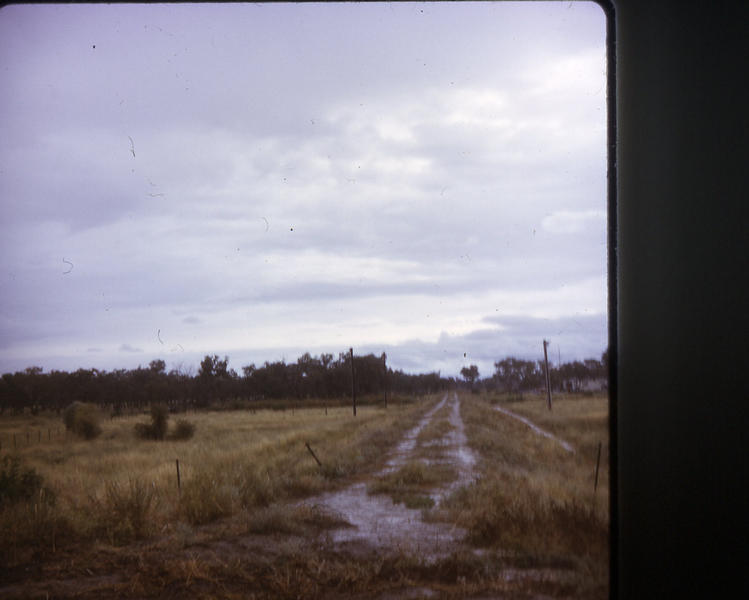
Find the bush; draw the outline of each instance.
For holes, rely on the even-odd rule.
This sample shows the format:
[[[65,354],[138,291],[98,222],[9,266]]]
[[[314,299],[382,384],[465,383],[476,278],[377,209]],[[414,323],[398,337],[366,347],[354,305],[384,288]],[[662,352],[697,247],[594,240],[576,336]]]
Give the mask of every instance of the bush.
[[[169,409],[165,404],[161,403],[152,405],[150,411],[152,424],[137,423],[134,427],[136,436],[141,439],[162,440],[166,437],[167,427],[168,427]]]
[[[18,457],[5,455],[0,462],[0,508],[24,500],[28,500],[38,495],[45,498],[47,502],[53,502],[54,498],[52,492],[42,487],[42,477],[32,468],[24,467]]]
[[[64,410],[63,419],[66,429],[88,440],[96,438],[101,432],[101,428],[99,425],[100,416],[98,408],[92,404],[75,401]]]
[[[179,419],[176,423],[176,427],[172,434],[169,437],[174,440],[186,440],[192,438],[194,434],[196,428],[195,424],[183,419]]]
[[[154,439],[163,440],[166,435],[168,425],[169,413],[169,409],[167,405],[162,403],[157,404],[153,404],[150,410]]]

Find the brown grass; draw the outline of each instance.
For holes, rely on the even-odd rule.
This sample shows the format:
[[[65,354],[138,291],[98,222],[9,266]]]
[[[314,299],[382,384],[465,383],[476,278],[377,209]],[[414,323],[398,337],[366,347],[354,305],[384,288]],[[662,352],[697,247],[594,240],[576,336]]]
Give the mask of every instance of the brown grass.
[[[429,399],[426,403],[394,405],[386,409],[361,406],[355,419],[348,408],[313,409],[294,410],[294,414],[278,411],[197,413],[190,418],[197,425],[194,437],[187,441],[146,441],[136,438],[133,425],[143,417],[126,417],[103,423],[103,435],[91,442],[55,431],[62,423],[52,416],[11,417],[0,420],[0,437],[4,444],[16,432],[17,447],[14,454],[40,474],[45,484],[57,498],[55,505],[42,510],[29,504],[0,512],[0,537],[15,540],[0,551],[0,561],[10,565],[28,555],[23,548],[34,546],[34,552],[60,547],[61,539],[39,534],[48,522],[56,525],[49,530],[65,530],[67,542],[96,539],[112,544],[126,543],[173,527],[181,521],[198,526],[245,511],[254,511],[282,501],[299,498],[342,485],[343,481],[379,467],[386,451],[435,399]],[[324,465],[320,469],[305,448],[308,441]],[[45,431],[48,427],[56,435],[30,435],[27,445],[25,431]],[[175,459],[180,461],[181,491],[177,486]]]
[[[596,456],[591,447],[600,439],[607,447],[606,397],[571,398],[555,403],[552,414],[548,414],[543,397],[512,403],[510,410],[528,417],[579,449],[574,454],[566,452],[556,441],[538,435],[524,424],[493,409],[488,398],[463,395],[462,413],[470,446],[481,455],[478,480],[468,487],[456,490],[447,501],[447,518],[468,530],[468,541],[478,546],[497,549],[538,565],[571,562],[580,573],[586,573],[586,582],[600,590],[605,587],[608,573],[608,469],[603,456],[598,488],[594,493],[595,463]]]
[[[532,597],[599,598],[607,597],[608,555],[608,472],[605,452],[598,491],[592,492],[598,439],[607,447],[605,398],[558,398],[551,415],[543,414],[545,399],[528,396],[508,407],[576,446],[576,454],[568,454],[555,442],[534,434],[528,427],[493,410],[486,396],[464,395],[461,411],[471,447],[479,454],[478,481],[455,492],[437,516],[467,529],[469,541],[483,550],[479,555],[462,550],[433,564],[397,551],[376,553],[370,547],[340,547],[330,542],[328,531],[343,525],[336,514],[290,501],[365,479],[381,469],[387,452],[438,398],[413,405],[359,407],[356,420],[348,408],[298,409],[294,411],[216,412],[189,415],[197,427],[192,440],[151,442],[136,440],[132,425],[144,416],[132,416],[102,423],[102,436],[92,441],[60,437],[47,442],[45,426],[61,423],[49,416],[0,418],[0,439],[6,452],[9,433],[16,432],[20,459],[38,471],[58,500],[20,503],[0,512],[0,538],[8,541],[0,558],[4,584],[0,584],[2,597],[159,598],[201,597],[212,598]],[[427,497],[428,490],[452,479],[454,473],[439,471],[442,451],[439,439],[451,430],[445,409],[419,435],[413,462],[374,482],[385,494],[411,490],[415,499]],[[178,493],[174,460],[180,458],[182,489]],[[308,442],[324,465],[319,468],[304,446]],[[35,439],[33,426],[43,432],[41,444]],[[26,446],[25,431],[31,426],[30,444]]]

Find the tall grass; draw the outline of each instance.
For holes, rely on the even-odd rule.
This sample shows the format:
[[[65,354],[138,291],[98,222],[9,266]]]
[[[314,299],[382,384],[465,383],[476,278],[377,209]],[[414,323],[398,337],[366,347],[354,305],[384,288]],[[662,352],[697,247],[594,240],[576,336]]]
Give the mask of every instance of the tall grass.
[[[544,414],[540,407],[548,413],[544,399],[514,402],[511,411],[528,416],[578,449],[574,454],[565,451],[556,441],[536,434],[524,424],[493,409],[488,397],[462,397],[462,412],[469,444],[480,455],[479,476],[471,485],[457,490],[445,501],[446,517],[467,530],[468,541],[475,545],[507,552],[539,565],[566,562],[582,565],[580,572],[596,573],[594,585],[605,588],[608,562],[609,526],[607,476],[599,474],[599,487],[594,491],[595,453],[581,451],[591,449],[592,440],[608,441],[606,421],[599,416],[607,410],[606,398],[570,399],[565,407],[556,402],[551,415]]]
[[[261,511],[269,505],[335,488],[355,476],[379,468],[388,449],[435,399],[419,403],[392,405],[386,410],[375,406],[361,407],[355,419],[348,407],[277,411],[207,412],[190,415],[196,426],[193,438],[183,442],[167,437],[157,444],[139,439],[133,428],[142,416],[125,417],[103,423],[101,436],[89,442],[75,436],[29,436],[33,443],[26,444],[24,432],[35,426],[40,432],[55,421],[50,417],[13,417],[0,421],[0,434],[6,441],[14,431],[20,441],[15,453],[39,474],[58,501],[45,518],[38,506],[34,514],[30,502],[0,514],[3,537],[13,536],[19,549],[40,537],[44,521],[54,521],[57,530],[65,528],[67,540],[97,539],[112,544],[125,543],[163,530],[168,531],[181,521],[195,526],[240,513]],[[309,443],[323,464],[320,468],[308,453],[304,443]],[[177,486],[175,460],[180,462],[181,490]],[[37,521],[28,520],[33,513]]]

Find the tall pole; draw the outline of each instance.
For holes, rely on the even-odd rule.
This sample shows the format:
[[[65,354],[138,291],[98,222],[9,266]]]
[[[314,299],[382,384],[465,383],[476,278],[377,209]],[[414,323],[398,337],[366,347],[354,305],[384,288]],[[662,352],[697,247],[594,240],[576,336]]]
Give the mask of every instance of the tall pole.
[[[544,353],[545,373],[546,380],[547,400],[548,410],[551,411],[552,407],[551,392],[550,381],[550,377],[548,363],[547,348],[548,342],[545,340],[543,340]]]
[[[353,411],[353,415],[356,416],[356,387],[355,376],[354,359],[353,348],[350,348],[351,367],[352,377],[352,397]]]
[[[384,405],[387,410],[388,393],[387,383],[387,377],[388,373],[387,370],[386,357],[386,353],[383,352],[382,356],[384,373],[383,378],[384,400]]]

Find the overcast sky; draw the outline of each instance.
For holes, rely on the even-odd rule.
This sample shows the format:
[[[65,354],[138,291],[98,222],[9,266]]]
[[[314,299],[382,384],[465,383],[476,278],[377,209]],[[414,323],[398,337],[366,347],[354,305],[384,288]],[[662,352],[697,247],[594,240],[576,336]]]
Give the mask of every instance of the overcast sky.
[[[605,17],[598,5],[586,2],[448,2],[434,3],[84,5],[10,6],[0,9],[0,373],[38,365],[45,369],[132,368],[162,357],[169,368],[195,369],[203,354],[229,355],[232,368],[282,359],[292,363],[302,352],[387,352],[390,366],[412,372],[436,371],[455,376],[463,365],[478,364],[482,377],[493,373],[492,363],[508,355],[543,358],[542,339],[551,340],[550,359],[600,358],[607,345]]]

